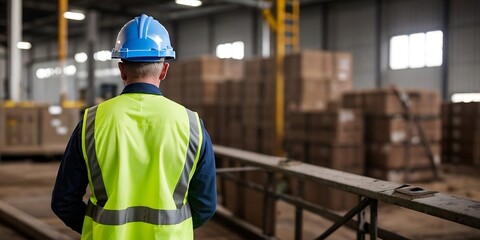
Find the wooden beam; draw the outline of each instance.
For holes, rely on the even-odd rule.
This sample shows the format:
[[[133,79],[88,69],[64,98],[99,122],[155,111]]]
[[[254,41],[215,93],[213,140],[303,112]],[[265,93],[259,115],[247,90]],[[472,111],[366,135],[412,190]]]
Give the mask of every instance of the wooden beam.
[[[301,180],[307,180],[340,190],[406,208],[419,212],[434,216],[478,229],[480,229],[480,202],[439,193],[435,193],[420,197],[406,196],[395,191],[405,186],[404,184],[390,182],[335,170],[304,163],[298,162],[292,164],[284,158],[265,155],[227,147],[215,145],[214,150],[216,155],[228,157],[228,159],[236,159],[247,165],[260,167],[268,171],[272,171],[295,177]]]
[[[0,220],[13,227],[23,234],[27,236],[31,239],[40,240],[49,240],[53,239],[60,240],[68,240],[72,239],[72,238],[57,231],[45,223],[39,220],[24,212],[19,210],[4,202],[0,200]]]

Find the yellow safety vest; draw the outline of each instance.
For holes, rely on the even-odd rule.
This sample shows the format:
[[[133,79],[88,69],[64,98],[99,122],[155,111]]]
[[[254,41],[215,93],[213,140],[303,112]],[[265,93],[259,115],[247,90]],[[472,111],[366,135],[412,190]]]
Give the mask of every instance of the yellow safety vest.
[[[89,183],[92,192],[88,204],[82,232],[82,239],[116,240],[121,239],[193,239],[193,229],[190,206],[187,201],[189,183],[196,168],[203,136],[198,114],[160,95],[130,93],[121,95],[86,110],[83,118],[82,141],[82,148],[88,171]]]

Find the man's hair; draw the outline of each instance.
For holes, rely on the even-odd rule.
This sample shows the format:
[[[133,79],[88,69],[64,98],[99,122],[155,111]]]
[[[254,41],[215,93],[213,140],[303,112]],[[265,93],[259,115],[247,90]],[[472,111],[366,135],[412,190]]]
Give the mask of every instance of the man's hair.
[[[132,78],[140,78],[150,76],[158,77],[159,76],[162,69],[163,63],[163,61],[157,62],[135,62],[125,61],[126,60],[122,61],[126,71],[127,75]]]

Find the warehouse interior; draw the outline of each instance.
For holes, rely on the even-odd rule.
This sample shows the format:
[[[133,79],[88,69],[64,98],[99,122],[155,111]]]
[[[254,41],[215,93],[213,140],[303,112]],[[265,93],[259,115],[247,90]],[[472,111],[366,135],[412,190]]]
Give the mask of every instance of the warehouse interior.
[[[198,113],[213,142],[216,157],[218,204],[217,213],[207,225],[194,231],[197,239],[366,239],[480,239],[480,14],[480,1],[468,0],[142,0],[133,1],[116,0],[0,0],[0,190],[0,239],[81,239],[79,235],[64,225],[50,210],[50,195],[64,150],[85,109],[106,101],[122,93],[124,87],[116,59],[112,60],[110,55],[119,31],[125,23],[142,14],[154,17],[166,28],[176,54],[166,78],[159,86],[163,95]]]

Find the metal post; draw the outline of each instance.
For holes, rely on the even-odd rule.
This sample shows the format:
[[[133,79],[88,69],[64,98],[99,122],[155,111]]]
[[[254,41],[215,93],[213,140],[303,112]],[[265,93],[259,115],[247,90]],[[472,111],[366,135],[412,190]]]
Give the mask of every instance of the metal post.
[[[300,240],[302,239],[303,231],[303,209],[301,206],[297,205],[296,204],[295,211],[295,240]],[[297,181],[298,186],[297,187],[298,197],[303,198],[304,196],[304,181],[300,180]]]
[[[443,3],[444,10],[443,23],[443,47],[442,80],[442,94],[443,100],[448,100],[449,94],[449,77],[448,79],[449,71],[449,35],[450,9],[451,1],[449,0],[444,0]]]
[[[273,173],[274,172],[267,172],[267,175],[266,182],[264,190],[263,213],[263,230],[265,235],[268,236],[274,236],[275,232],[274,223],[273,224],[274,214],[275,214],[273,210],[275,201],[272,201],[273,197],[269,194],[269,189],[271,189],[275,192],[275,177]]]
[[[365,198],[357,205],[352,209],[345,214],[340,220],[336,222],[320,236],[315,240],[325,239],[329,236],[339,228],[351,219],[354,215],[359,213],[370,204],[370,199],[366,198]]]
[[[8,67],[9,91],[9,99],[15,102],[20,101],[21,70],[22,64],[21,55],[21,51],[17,47],[17,43],[21,41],[22,37],[22,0],[8,0],[8,16],[9,24],[7,24],[8,32],[8,61],[9,65]]]
[[[375,240],[377,239],[378,231],[377,226],[378,228],[378,200],[371,200],[370,207],[370,221],[369,230],[370,238],[371,240]]]
[[[357,214],[358,221],[357,222],[357,240],[365,240],[365,224],[366,226],[365,217],[365,212],[366,211],[362,210]],[[360,196],[359,197],[360,202],[365,199],[364,197]]]
[[[60,105],[67,99],[67,90],[66,77],[63,72],[64,66],[65,68],[66,63],[65,63],[67,55],[67,43],[68,39],[67,38],[68,34],[67,32],[68,27],[66,18],[62,16],[68,10],[68,0],[59,0],[58,21],[58,56],[59,66],[61,70],[60,79]]]
[[[382,0],[376,0],[375,9],[376,13],[375,14],[375,47],[376,62],[375,69],[375,77],[376,87],[378,88],[382,87],[382,56],[381,52],[382,48]]]
[[[276,29],[276,58],[275,73],[276,79],[275,90],[275,99],[276,107],[275,111],[276,113],[275,136],[276,156],[283,156],[284,154],[283,146],[284,136],[284,85],[283,64],[285,52],[285,7],[286,3],[285,0],[277,0],[276,10],[277,14],[276,19],[277,24]]]
[[[95,65],[94,54],[97,38],[98,40],[97,33],[97,12],[94,10],[88,10],[87,15],[87,31],[86,29],[87,37],[87,43],[88,47],[87,52],[88,57],[87,59],[87,63],[88,81],[86,95],[87,93],[87,106],[91,106],[95,105],[95,99],[96,95],[95,86]]]

